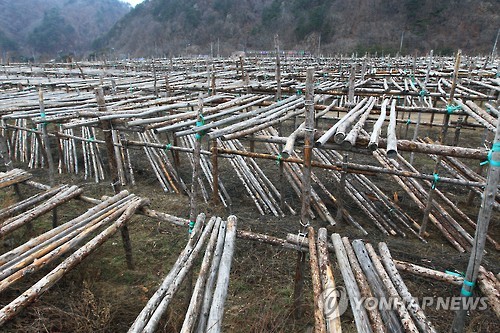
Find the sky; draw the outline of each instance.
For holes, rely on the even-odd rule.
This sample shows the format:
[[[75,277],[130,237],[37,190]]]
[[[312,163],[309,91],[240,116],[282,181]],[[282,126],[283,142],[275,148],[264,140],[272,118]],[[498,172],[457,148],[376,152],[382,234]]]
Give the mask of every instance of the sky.
[[[122,1],[127,2],[133,6],[134,6],[139,3],[143,2],[145,0],[124,0]]]

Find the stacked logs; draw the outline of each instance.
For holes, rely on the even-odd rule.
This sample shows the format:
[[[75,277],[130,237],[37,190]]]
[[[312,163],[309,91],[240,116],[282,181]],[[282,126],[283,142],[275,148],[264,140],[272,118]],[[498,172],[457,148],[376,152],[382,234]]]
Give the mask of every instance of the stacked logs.
[[[13,169],[6,172],[0,172],[0,188],[8,187],[9,186],[20,183],[27,180],[31,178],[32,176],[31,174],[21,169]]]
[[[395,265],[386,243],[379,243],[379,253],[378,255],[372,245],[356,239],[351,243],[347,237],[342,237],[338,234],[333,234],[331,238],[337,259],[346,288],[342,291],[347,293],[358,332],[436,332],[433,326],[409,292]],[[378,306],[370,306],[370,301],[376,300]]]
[[[8,234],[48,212],[68,201],[80,195],[84,191],[76,185],[71,186],[63,185],[53,191],[48,191],[52,194],[49,196],[45,195],[40,197],[49,197],[45,202],[39,203],[39,197],[29,200],[28,204],[24,201],[18,204],[11,205],[4,210],[10,213],[15,211],[20,213],[18,215],[9,218],[0,224],[0,237],[3,237]],[[33,204],[33,202],[37,202],[36,206],[26,211],[18,206],[27,207]]]
[[[82,261],[127,223],[137,210],[148,202],[125,191],[123,191],[90,209],[82,215],[38,236],[10,251],[0,256],[0,290],[3,290],[25,276],[39,270],[75,249],[78,249],[31,287],[0,310],[0,326],[14,316],[50,288],[69,271]],[[82,247],[82,242],[99,230],[102,230]]]
[[[205,243],[206,247],[199,273],[181,331],[182,332],[221,332],[222,320],[229,281],[229,275],[235,244],[237,220],[235,216],[230,216],[226,222],[217,217],[212,217],[205,226],[205,214],[199,214],[187,244],[161,285],[138,316],[128,332],[154,332],[171,301],[183,281],[192,268]]]

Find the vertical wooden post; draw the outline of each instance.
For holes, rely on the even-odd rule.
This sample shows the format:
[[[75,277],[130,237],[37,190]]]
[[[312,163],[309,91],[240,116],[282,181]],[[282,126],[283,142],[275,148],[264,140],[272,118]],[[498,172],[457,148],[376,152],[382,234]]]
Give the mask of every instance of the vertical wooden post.
[[[467,298],[471,296],[478,275],[479,269],[484,253],[485,243],[489,224],[491,217],[492,209],[496,194],[500,176],[500,117],[497,122],[496,134],[493,143],[491,154],[488,158],[489,164],[489,169],[486,184],[478,217],[474,240],[464,281],[461,292],[461,297],[460,308],[456,313],[452,326],[452,333],[458,333],[463,332],[466,314],[468,310],[464,304],[472,304],[467,302]]]
[[[214,96],[216,95],[216,82],[215,67],[216,66],[212,65],[211,82],[211,95]]]
[[[106,149],[112,184],[111,184],[115,193],[119,193],[121,191],[122,187],[119,177],[118,170],[118,166],[114,148],[112,130],[112,124],[110,120],[105,120],[100,122],[106,144]],[[128,269],[134,269],[134,265],[132,253],[132,249],[128,227],[125,223],[120,229],[122,239],[125,252],[125,255]],[[100,87],[95,90],[96,99],[99,112],[107,112],[103,89]]]
[[[300,222],[302,229],[301,234],[306,236],[307,228],[309,225],[309,218],[311,191],[311,185],[310,181],[311,177],[311,166],[312,150],[314,142],[314,98],[313,93],[314,71],[314,67],[308,67],[306,75],[305,113],[304,142],[304,158],[302,189],[302,196],[301,217]],[[302,312],[301,300],[303,292],[303,282],[305,263],[305,254],[299,252],[298,256],[296,273],[295,277],[294,300],[294,307],[295,315],[297,318],[301,316]]]
[[[351,69],[349,80],[348,93],[348,102],[350,103],[354,103],[355,92],[355,88],[354,83],[355,83],[356,65],[354,64],[352,64]]]
[[[427,201],[421,226],[420,225],[419,235],[423,236],[425,232],[429,219],[429,215],[432,208],[432,203],[435,190],[436,184],[439,178],[438,174],[440,163],[441,165],[442,155],[437,156],[437,157],[433,172],[435,179],[429,191]],[[458,50],[456,56],[454,68],[453,78],[452,85],[450,91],[450,95],[448,100],[448,104],[450,107],[453,103],[455,90],[458,78],[458,74],[460,66],[461,50]],[[450,116],[448,111],[444,116],[443,127],[439,138],[437,144],[441,144],[445,141],[448,129]]]
[[[193,155],[194,163],[192,179],[190,201],[190,213],[189,220],[190,218],[190,223],[194,223],[198,214],[197,199],[198,194],[199,190],[199,184],[198,180],[201,166],[200,167],[201,149],[202,133],[197,133],[196,138]],[[201,125],[203,117],[203,100],[200,92],[198,106],[197,124]],[[191,231],[192,226],[190,226]]]
[[[152,64],[152,68],[154,83],[154,93],[156,97],[158,97],[157,80],[157,76],[155,63],[155,59],[153,57]]]
[[[432,65],[433,54],[433,50],[431,50],[429,54],[429,58],[427,67],[426,76],[423,84],[422,91],[423,92],[421,96],[419,96],[419,102],[421,107],[425,107],[424,106],[425,95]],[[421,121],[421,112],[418,112],[417,121],[415,125],[412,141],[416,141]],[[414,152],[410,152],[410,164],[413,164],[414,156]]]
[[[219,189],[218,168],[218,144],[217,139],[213,139],[212,142],[211,153],[212,151],[212,167],[213,189],[213,195],[212,199],[214,204],[217,205],[219,202]]]
[[[317,253],[315,233],[313,227],[309,226],[308,229],[308,240],[310,261],[312,281],[313,285],[313,295],[315,307],[314,306],[315,329],[315,333],[326,333],[326,325],[324,313],[324,301],[322,293],[323,290],[320,276],[320,272]]]
[[[338,202],[337,209],[336,218],[335,218],[338,222],[342,220],[343,212],[344,208],[345,186],[346,179],[347,175],[346,168],[346,164],[348,160],[348,154],[344,154],[343,159],[342,171],[341,174],[338,189],[337,204]]]
[[[274,37],[274,43],[276,55],[276,80],[277,84],[276,97],[275,95],[276,101],[280,101],[281,99],[281,76],[280,59],[279,40],[279,36],[276,34]]]
[[[42,139],[48,166],[49,168],[49,184],[52,188],[55,184],[55,180],[54,178],[55,168],[54,163],[52,155],[50,148],[50,144],[46,126],[46,124],[44,121],[46,116],[45,113],[43,91],[41,87],[39,87],[39,98],[40,114],[42,122]],[[54,228],[57,227],[58,223],[57,212],[57,208],[52,209],[52,224]]]
[[[281,99],[281,72],[280,55],[279,40],[279,36],[277,33],[274,37],[274,43],[276,55],[276,68],[275,77],[277,84],[275,99],[278,103]],[[278,161],[279,167],[279,182],[280,204],[280,208],[284,210],[284,186],[283,175],[284,169],[283,162],[281,159]],[[281,136],[283,131],[282,122],[279,121],[277,131],[278,129],[278,135]],[[283,145],[279,143],[279,151],[282,151]]]

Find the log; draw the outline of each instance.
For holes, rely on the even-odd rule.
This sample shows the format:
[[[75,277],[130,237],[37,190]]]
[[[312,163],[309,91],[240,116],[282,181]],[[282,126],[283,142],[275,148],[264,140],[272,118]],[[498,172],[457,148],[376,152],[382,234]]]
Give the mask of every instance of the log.
[[[364,299],[373,298],[374,296],[371,290],[368,282],[357,259],[353,249],[347,237],[343,237],[342,240],[346,253],[354,275],[358,284],[361,294]],[[381,333],[388,332],[382,320],[378,307],[376,307],[370,311],[367,311],[369,317],[373,331]]]
[[[207,279],[206,286],[204,291],[202,308],[201,308],[196,331],[198,333],[205,333],[208,317],[211,307],[213,296],[214,287],[216,282],[217,276],[224,247],[224,240],[226,235],[227,221],[221,221],[218,232],[218,237],[209,274]]]
[[[397,156],[397,151],[398,145],[397,147],[396,128],[396,115],[397,115],[395,107],[397,101],[393,100],[391,104],[390,117],[390,121],[387,132],[387,139],[386,154],[389,158],[393,158]]]
[[[324,305],[323,312],[326,324],[326,332],[331,333],[341,333],[341,326],[340,315],[338,306],[338,302],[336,298],[336,286],[333,271],[328,253],[328,243],[327,230],[324,228],[320,228],[318,232],[317,244],[319,271],[323,288]]]
[[[368,254],[364,243],[360,240],[354,240],[352,243],[353,248],[361,267],[369,283],[375,297],[380,301],[385,300],[390,305],[390,300],[387,293],[384,289],[382,280],[376,271],[372,262]],[[389,332],[404,332],[402,324],[394,310],[383,308],[379,308],[383,320]]]
[[[362,333],[369,333],[373,332],[369,322],[369,320],[366,309],[362,306],[360,307],[355,305],[362,302],[361,294],[351,269],[341,238],[339,234],[332,234],[331,238],[335,251],[336,256],[346,288],[347,293],[350,301],[352,311],[355,321],[357,332]]]
[[[365,247],[376,271],[382,282],[388,294],[390,302],[395,302],[396,309],[402,323],[405,332],[409,332],[418,333],[419,331],[415,324],[406,307],[401,297],[398,293],[391,279],[385,270],[380,259],[376,253],[372,245],[368,243]]]
[[[381,112],[379,116],[379,117],[374,125],[368,146],[368,149],[375,151],[378,147],[379,138],[381,131],[382,126],[384,123],[386,116],[386,111],[389,101],[388,99],[384,99],[382,104],[381,107]]]
[[[23,225],[48,212],[52,210],[56,207],[80,195],[84,191],[76,186],[72,186],[67,189],[61,191],[49,199],[44,203],[38,206],[33,208],[26,212],[18,216],[8,219],[1,224],[0,229],[0,236],[4,236],[12,232],[17,229]]]
[[[314,308],[315,328],[315,333],[326,333],[326,327],[324,311],[324,307],[323,290],[321,282],[317,251],[316,245],[315,234],[313,227],[309,226],[307,229],[308,233],[309,247],[309,257],[311,269],[311,273],[313,289]]]
[[[449,274],[425,267],[410,263],[398,260],[394,260],[397,269],[405,272],[424,277],[456,285],[462,285],[463,281],[463,277]]]
[[[196,223],[192,231],[190,238],[185,247],[178,257],[178,258],[165,278],[160,286],[137,317],[132,325],[129,329],[129,332],[142,332],[144,328],[148,323],[150,318],[161,302],[168,289],[180,270],[182,265],[186,262],[200,237],[200,231],[204,224],[205,218],[205,214],[200,214],[197,218]]]
[[[229,283],[230,269],[234,251],[237,226],[237,218],[233,215],[228,217],[226,234],[224,248],[221,259],[214,294],[206,328],[206,332],[215,333],[220,333],[222,326],[222,322],[224,310],[224,306],[227,295],[227,290]]]
[[[118,231],[134,214],[135,210],[141,206],[142,202],[140,201],[131,206],[110,226],[83,246],[60,264],[44,277],[18,297],[0,310],[0,326],[17,314],[29,304],[38,298],[58,281],[67,273],[93,252],[108,239]]]
[[[192,251],[183,263],[181,267],[173,267],[173,269],[176,273],[168,287],[159,303],[153,311],[143,331],[151,333],[155,331],[161,318],[165,312],[173,297],[180,287],[180,286],[190,271],[196,259],[208,237],[212,233],[216,218],[212,217],[207,224]]]
[[[217,218],[213,228],[211,236],[207,245],[200,269],[197,281],[193,290],[191,299],[180,333],[190,333],[194,331],[194,327],[202,305],[204,292],[210,268],[212,264],[212,260],[217,242],[221,222],[221,218]]]
[[[426,317],[423,311],[416,300],[412,296],[408,290],[395,265],[391,255],[389,249],[385,243],[379,242],[378,247],[382,262],[388,274],[399,294],[405,303],[406,307],[414,319],[419,328],[422,332],[437,333],[431,322]]]
[[[340,120],[333,126],[323,134],[320,138],[316,140],[316,144],[315,145],[320,147],[324,145],[336,132],[340,125],[347,119],[352,116],[360,110],[363,106],[367,102],[368,98],[365,98],[360,102]]]
[[[495,313],[497,317],[500,317],[500,284],[497,278],[493,273],[486,270],[483,266],[480,266],[479,271],[478,280],[477,278],[478,285],[483,295],[487,297],[488,304]]]

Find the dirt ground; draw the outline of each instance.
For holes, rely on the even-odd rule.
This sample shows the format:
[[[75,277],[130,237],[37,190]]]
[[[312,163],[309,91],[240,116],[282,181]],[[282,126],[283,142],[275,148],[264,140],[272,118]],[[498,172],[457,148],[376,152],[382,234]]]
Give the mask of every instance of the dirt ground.
[[[184,246],[187,238],[187,229],[164,223],[159,223],[142,216],[135,216],[129,225],[136,269],[127,270],[121,239],[117,234],[18,316],[1,328],[1,332],[125,332],[164,278]],[[314,324],[311,281],[308,265],[305,280],[304,315],[296,320],[292,314],[292,300],[297,253],[293,251],[237,239],[224,320],[224,332],[305,332]],[[428,243],[424,244],[414,237],[384,237],[355,205],[348,201],[347,208],[370,235],[362,238],[359,231],[344,223],[333,227],[320,220],[311,221],[315,228],[326,227],[330,233],[336,232],[351,239],[361,238],[376,245],[380,240],[387,243],[394,258],[440,270],[466,270],[469,254],[460,254],[452,247],[434,226],[430,225]],[[287,233],[298,233],[299,217],[288,215],[284,218],[260,215],[227,162],[222,159],[220,163],[222,179],[233,201],[232,211],[238,218],[238,228],[285,238]],[[142,151],[136,151],[134,161],[137,184],[127,190],[152,200],[150,208],[181,217],[188,217],[189,203],[187,196],[163,193],[147,162],[140,158]],[[436,281],[402,273],[404,280],[413,296],[458,296],[461,288]],[[188,286],[184,285],[161,324],[160,332],[176,332],[182,324]],[[499,320],[491,310],[470,312],[467,321],[467,332],[498,332]],[[113,193],[108,181],[98,184],[83,180],[81,175],[58,175],[57,182],[83,186],[86,195],[96,198]],[[0,295],[0,305],[5,305],[25,290],[46,273],[47,269],[22,280]],[[452,186],[442,187],[475,221],[479,207],[478,198],[470,208],[465,206],[468,191]],[[455,312],[428,308],[425,313],[440,332],[448,331]],[[90,206],[74,200],[59,209],[60,222],[65,222],[80,214]],[[18,230],[11,237],[2,240],[3,253],[29,239],[25,230]],[[500,272],[499,253],[490,247],[483,261],[486,268],[496,273]],[[399,189],[402,208],[412,213],[417,222],[422,216],[411,200]],[[226,218],[230,213],[225,209],[211,204],[202,204],[201,210],[209,216],[216,215]],[[343,332],[355,332],[352,313],[348,310],[342,317]],[[42,232],[50,228],[50,215],[45,215],[34,222],[35,232]],[[499,241],[500,214],[496,212],[492,217],[490,228],[492,237]],[[378,175],[374,180],[388,191],[398,191],[397,186],[387,177]],[[276,174],[278,168],[273,161],[257,161],[268,175]],[[420,170],[428,172],[432,164],[428,158],[419,158],[415,161]],[[284,198],[294,207],[300,207],[300,201],[288,188]],[[0,198],[2,207],[12,202],[15,193],[3,191]],[[187,160],[183,159],[183,177],[188,183],[191,171]],[[333,254],[332,260],[338,285],[344,285]],[[47,179],[45,170],[33,170],[36,179],[42,182]],[[329,188],[335,188],[323,171],[317,172]],[[22,185],[22,191],[26,196],[34,190]],[[324,199],[331,212],[335,214],[335,206]]]

